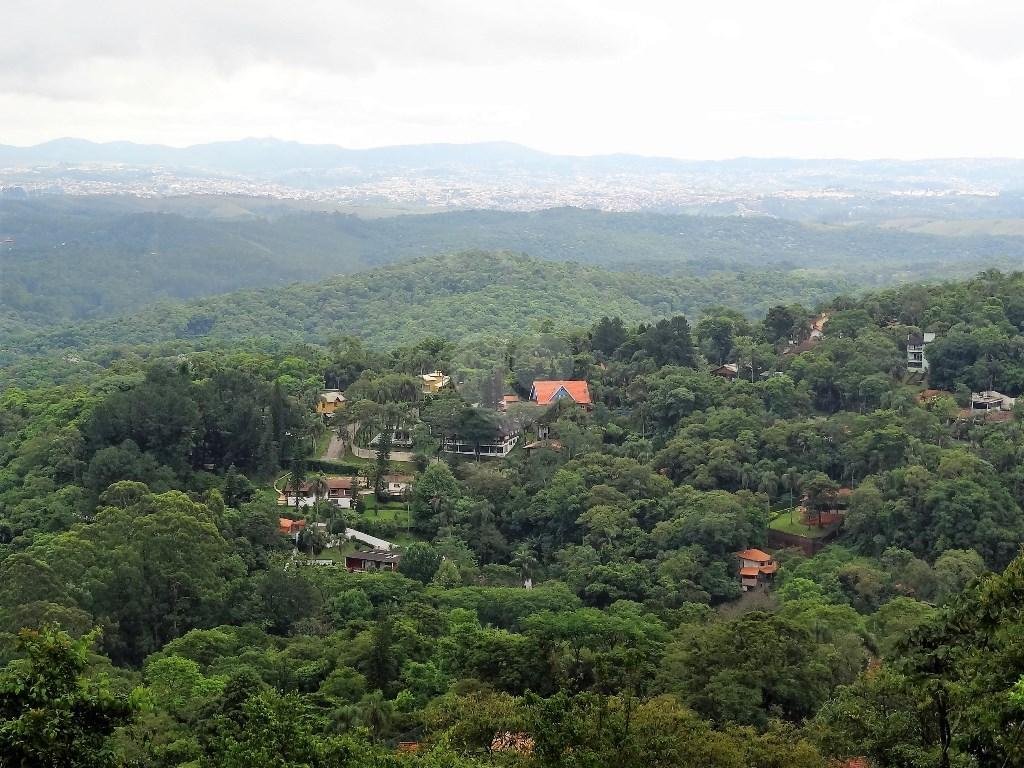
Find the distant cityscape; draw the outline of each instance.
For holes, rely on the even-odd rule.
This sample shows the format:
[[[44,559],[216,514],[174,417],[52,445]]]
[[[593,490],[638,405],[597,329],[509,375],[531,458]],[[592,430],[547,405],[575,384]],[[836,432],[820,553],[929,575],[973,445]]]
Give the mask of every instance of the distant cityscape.
[[[516,211],[529,211],[566,206],[591,208],[612,212],[659,211],[725,213],[736,215],[771,215],[766,203],[821,200],[848,201],[866,194],[849,188],[811,187],[783,188],[776,180],[756,179],[742,184],[692,174],[652,173],[566,174],[531,171],[494,174],[468,171],[463,173],[410,171],[371,174],[345,173],[346,183],[331,183],[329,178],[319,174],[311,184],[307,177],[292,183],[280,180],[173,169],[87,163],[0,169],[0,196],[13,197],[46,194],[85,195],[124,195],[147,198],[199,195],[252,197],[300,201],[343,208],[379,206],[429,210],[485,209]],[[907,199],[999,196],[995,190],[973,186],[959,188],[925,185],[866,193],[891,200]]]

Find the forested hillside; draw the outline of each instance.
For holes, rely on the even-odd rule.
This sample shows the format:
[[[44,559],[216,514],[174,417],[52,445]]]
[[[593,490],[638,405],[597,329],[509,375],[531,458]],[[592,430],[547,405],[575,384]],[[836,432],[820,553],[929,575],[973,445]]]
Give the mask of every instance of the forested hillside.
[[[614,316],[621,307],[648,306],[604,283],[608,312],[597,320],[491,341],[474,355],[436,335],[385,349],[351,338],[266,352],[258,340],[100,360],[62,386],[6,387],[0,401],[0,663],[0,765],[222,766],[352,768],[359,766],[829,768],[837,763],[884,768],[1024,765],[1024,665],[1019,626],[1024,604],[1024,430],[1017,407],[976,410],[971,391],[994,380],[1009,398],[1024,394],[1024,276],[988,272],[969,282],[907,287],[807,307],[775,304],[757,319],[720,306],[692,324],[671,305],[657,323]],[[927,348],[933,379],[907,369],[906,338],[922,330],[938,334]],[[366,565],[367,547],[348,539],[352,530],[387,540],[396,570]],[[574,381],[573,393],[548,405],[528,404],[534,381],[555,378]],[[491,267],[514,284],[539,263],[502,256]],[[483,458],[481,445],[517,429],[520,440],[501,458]],[[325,385],[346,397],[331,417],[317,412]],[[430,390],[421,373],[450,373],[450,383]],[[451,283],[472,280],[459,260],[448,263]],[[575,267],[561,266],[562,288],[583,282]],[[456,436],[473,447],[461,456],[450,447]],[[286,504],[311,493],[307,507]]]
[[[0,337],[0,362],[9,368],[0,381],[18,379],[24,366],[36,369],[31,357],[57,352],[65,359],[48,364],[49,372],[73,376],[81,362],[108,357],[109,347],[170,342],[183,348],[254,339],[263,344],[324,343],[337,336],[356,335],[374,345],[394,347],[433,335],[460,341],[478,337],[507,337],[548,325],[562,329],[593,321],[610,312],[632,322],[681,313],[697,315],[709,306],[725,304],[764,311],[772,302],[820,301],[852,286],[838,276],[805,277],[796,285],[788,272],[763,271],[708,277],[664,277],[641,273],[616,272],[570,263],[555,263],[507,253],[467,252],[426,258],[373,271],[280,288],[245,292],[179,304],[165,304],[121,318],[63,325],[51,330]]]
[[[860,289],[904,281],[969,275],[981,268],[1018,266],[1024,253],[1024,238],[975,235],[954,238],[861,227],[812,227],[768,218],[698,217],[644,213],[605,213],[566,208],[526,213],[476,211],[366,219],[350,215],[298,211],[282,203],[253,205],[260,215],[245,216],[244,206],[215,198],[172,200],[165,207],[180,213],[160,213],[160,202],[94,198],[49,197],[25,200],[0,199],[0,332],[119,314],[168,299],[186,299],[244,289],[305,282],[430,255],[476,249],[520,252],[544,259],[579,262],[613,269],[675,275],[699,281],[706,294],[721,293],[743,312],[761,312],[767,304],[750,300],[764,287],[746,273],[764,268],[788,279],[792,296],[810,303],[818,278]],[[789,301],[790,295],[771,295],[765,301]],[[706,303],[697,296],[688,306]],[[805,284],[809,295],[798,295]]]

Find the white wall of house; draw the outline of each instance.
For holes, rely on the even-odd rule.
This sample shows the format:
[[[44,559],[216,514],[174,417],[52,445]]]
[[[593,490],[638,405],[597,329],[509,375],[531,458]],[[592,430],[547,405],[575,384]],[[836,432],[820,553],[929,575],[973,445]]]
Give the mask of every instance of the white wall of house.
[[[316,497],[312,495],[296,497],[294,494],[287,494],[287,506],[302,508],[308,507],[312,507],[317,501]],[[352,497],[326,497],[322,496],[319,500],[328,502],[340,508],[348,509],[352,507]]]

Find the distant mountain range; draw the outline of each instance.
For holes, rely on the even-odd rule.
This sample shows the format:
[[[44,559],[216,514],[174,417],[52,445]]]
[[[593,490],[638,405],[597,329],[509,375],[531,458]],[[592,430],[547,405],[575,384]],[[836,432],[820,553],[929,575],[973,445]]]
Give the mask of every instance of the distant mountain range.
[[[184,148],[126,142],[98,143],[76,138],[63,138],[28,147],[0,145],[0,168],[89,163],[224,173],[269,178],[305,173],[346,172],[371,175],[383,173],[542,174],[556,176],[664,173],[706,181],[714,178],[725,184],[756,184],[766,179],[777,179],[793,187],[874,189],[898,184],[904,187],[1008,190],[1024,188],[1024,160],[995,158],[984,159],[872,160],[772,158],[740,158],[716,161],[700,161],[621,154],[593,156],[553,155],[510,142],[462,144],[427,144],[358,149],[257,138],[192,145]]]

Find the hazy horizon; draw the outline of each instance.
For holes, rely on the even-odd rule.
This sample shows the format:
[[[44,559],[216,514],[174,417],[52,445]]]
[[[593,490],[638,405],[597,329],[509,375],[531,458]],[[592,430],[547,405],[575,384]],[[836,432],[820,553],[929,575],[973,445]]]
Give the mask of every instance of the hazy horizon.
[[[1024,156],[1024,53],[1017,42],[1024,27],[1024,5],[1007,2],[986,3],[983,11],[963,0],[915,0],[837,5],[800,0],[783,6],[738,0],[701,8],[649,1],[628,4],[559,0],[539,6],[502,7],[457,0],[417,3],[310,2],[294,8],[262,0],[246,4],[244,14],[228,5],[186,0],[173,6],[148,2],[74,3],[52,0],[0,9],[7,42],[0,52],[0,143],[25,147],[65,136],[181,147],[256,135],[357,149],[421,144],[508,141],[552,154],[585,156],[615,154],[700,160],[750,157],[848,159],[1016,158]]]
[[[617,151],[594,153],[550,152],[524,143],[498,138],[464,142],[448,141],[420,142],[397,144],[373,144],[364,146],[344,145],[331,142],[307,142],[273,136],[244,135],[226,138],[214,138],[207,141],[189,143],[155,142],[138,141],[130,138],[98,140],[76,135],[61,135],[28,143],[0,142],[0,146],[29,149],[59,142],[86,142],[99,145],[113,145],[126,144],[138,146],[156,146],[182,150],[206,145],[254,142],[261,142],[307,146],[322,146],[354,151],[364,151],[433,146],[460,147],[487,146],[513,146],[541,154],[585,159],[620,155],[688,162],[722,162],[752,160],[804,161],[809,162],[916,162],[965,160],[976,161],[1024,161],[1024,154],[1017,156],[1001,155],[961,155],[906,157],[896,156],[876,156],[859,158],[850,156],[744,155],[704,158]]]

